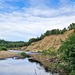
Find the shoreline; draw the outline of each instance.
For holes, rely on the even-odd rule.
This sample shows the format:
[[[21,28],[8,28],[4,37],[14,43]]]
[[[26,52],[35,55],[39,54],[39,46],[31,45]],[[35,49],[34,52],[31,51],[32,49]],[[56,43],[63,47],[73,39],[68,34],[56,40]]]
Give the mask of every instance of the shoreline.
[[[0,51],[0,59],[6,58],[17,57],[22,57],[19,53],[10,51]]]

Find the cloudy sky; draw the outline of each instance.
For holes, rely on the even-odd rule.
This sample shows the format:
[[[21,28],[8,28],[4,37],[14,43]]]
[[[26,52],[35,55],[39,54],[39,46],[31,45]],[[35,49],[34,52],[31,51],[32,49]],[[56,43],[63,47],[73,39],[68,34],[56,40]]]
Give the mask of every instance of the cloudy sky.
[[[34,38],[41,35],[42,34],[47,30],[56,29],[58,29],[56,28],[62,29],[72,23],[75,23],[75,0],[0,0],[0,39],[2,39],[12,41],[28,41],[30,37],[31,38]]]

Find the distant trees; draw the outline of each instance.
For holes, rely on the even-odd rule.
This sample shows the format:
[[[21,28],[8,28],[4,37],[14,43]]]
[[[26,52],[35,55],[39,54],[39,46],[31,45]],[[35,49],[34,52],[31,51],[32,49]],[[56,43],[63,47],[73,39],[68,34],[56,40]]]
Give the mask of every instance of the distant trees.
[[[28,45],[31,44],[31,43],[36,41],[36,38],[31,38],[30,40],[29,38]]]
[[[4,46],[8,48],[13,47],[18,47],[27,46],[31,44],[33,42],[35,42],[41,40],[46,36],[54,35],[55,33],[55,35],[60,34],[62,34],[68,30],[70,30],[74,28],[75,28],[75,23],[71,23],[73,24],[70,24],[70,27],[69,25],[67,29],[65,28],[61,30],[57,29],[48,30],[43,34],[40,35],[42,36],[35,38],[28,39],[30,40],[27,42],[20,41],[14,42],[10,41],[0,40],[0,46],[3,47]]]
[[[38,38],[41,40],[46,36],[44,34],[40,34],[42,35]]]
[[[51,34],[50,30],[48,30],[43,34],[46,36],[52,35]]]
[[[61,34],[62,34],[68,30],[65,28],[62,30],[61,29]]]
[[[0,47],[5,47],[9,48],[14,47],[21,47],[26,45],[26,43],[22,41],[13,42],[11,41],[0,40]]]
[[[55,29],[49,31],[48,29],[44,34],[46,36],[57,34],[62,34],[68,30],[65,28],[63,30]]]
[[[30,40],[24,44],[27,45],[25,46],[32,44],[30,43],[35,42],[41,40],[46,36],[48,36],[56,34],[56,35],[59,34],[64,34],[64,32],[66,32],[68,30],[75,28],[75,23],[71,23],[73,24],[70,24],[70,27],[69,25],[67,29],[65,28],[61,30],[60,29],[56,29],[48,30],[43,34],[40,35],[42,36],[35,38],[28,39]]]
[[[68,30],[70,30],[74,28],[75,28],[75,23],[73,23],[68,26]]]
[[[42,34],[40,35],[42,36],[35,38],[28,39],[30,40],[26,43],[29,45],[33,42],[35,42],[41,40],[46,36]]]

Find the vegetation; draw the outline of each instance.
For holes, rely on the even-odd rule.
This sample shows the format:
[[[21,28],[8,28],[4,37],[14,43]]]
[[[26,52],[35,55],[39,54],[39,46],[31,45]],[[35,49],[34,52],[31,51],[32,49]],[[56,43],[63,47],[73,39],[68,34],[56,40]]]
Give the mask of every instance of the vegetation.
[[[75,73],[75,33],[71,33],[73,34],[69,35],[68,39],[65,41],[63,43],[59,50],[61,53],[62,51],[62,56],[61,57],[63,58],[61,59],[68,63],[68,68],[71,75],[74,75]]]
[[[75,29],[75,23],[73,23],[68,26],[68,30]]]
[[[31,44],[33,42],[35,42],[41,40],[46,36],[48,36],[56,34],[57,35],[58,34],[62,34],[66,32],[68,30],[74,29],[74,32],[73,33],[69,35],[68,39],[67,39],[64,41],[63,42],[60,38],[61,43],[62,41],[62,46],[60,47],[58,51],[51,51],[50,49],[48,50],[38,51],[39,53],[43,52],[41,53],[49,54],[50,56],[50,60],[48,61],[52,62],[55,67],[60,66],[64,68],[64,70],[67,69],[69,74],[72,75],[74,75],[75,73],[75,23],[71,23],[73,24],[70,24],[70,27],[69,25],[67,29],[65,28],[62,30],[57,29],[49,30],[48,30],[43,34],[39,37],[35,38],[31,38],[28,42],[19,41],[15,42],[10,41],[0,40],[0,50],[5,50],[6,52],[7,48],[19,47],[26,46],[27,46]],[[27,56],[25,52],[22,52],[21,55],[26,56]],[[65,63],[62,65],[61,64],[61,63]],[[65,64],[66,62],[66,65],[63,65]]]
[[[63,30],[55,29],[51,30],[47,30],[44,34],[41,34],[41,36],[36,38],[31,38],[27,43],[27,45],[29,45],[33,42],[35,42],[41,40],[46,36],[48,36],[56,34],[62,34],[68,30],[65,28]]]
[[[75,23],[71,23],[73,24],[69,24],[71,25],[67,27],[69,28],[65,28],[61,30],[58,29],[48,30],[43,34],[40,35],[42,36],[35,38],[31,38],[26,44],[26,46],[32,44],[30,43],[35,42],[41,40],[46,36],[48,36],[56,34],[56,35],[59,34],[63,34],[68,30],[74,29],[75,27]]]
[[[4,45],[7,49],[8,48],[21,47],[30,45],[33,41],[34,42],[41,40],[46,36],[48,36],[56,34],[57,35],[58,34],[62,34],[68,30],[70,30],[74,28],[75,28],[75,23],[71,23],[73,24],[70,24],[70,27],[69,25],[67,29],[65,28],[61,30],[58,29],[48,30],[43,34],[42,33],[40,37],[28,39],[30,40],[27,42],[20,41],[14,42],[10,41],[0,40],[0,47],[4,47]]]
[[[21,53],[22,56],[26,56],[27,54],[24,52]]]
[[[0,47],[7,47],[7,48],[20,47],[25,46],[25,42],[21,41],[14,42],[10,41],[0,40]]]
[[[0,47],[0,51],[5,50],[3,51],[7,51],[7,48],[5,47]]]
[[[47,54],[51,56],[55,56],[58,52],[59,51],[52,51],[50,49],[46,50],[38,51],[38,53],[43,53]]]
[[[59,67],[63,68],[66,74],[71,75],[75,75],[75,32],[71,33],[68,37],[69,38],[64,41],[59,40],[62,42],[62,46],[60,47],[58,51],[53,51],[49,50],[37,51],[39,52],[46,53],[44,54],[49,54],[50,56],[50,62],[54,63],[53,64],[53,66],[55,66],[59,68]],[[65,64],[60,64],[63,63]]]

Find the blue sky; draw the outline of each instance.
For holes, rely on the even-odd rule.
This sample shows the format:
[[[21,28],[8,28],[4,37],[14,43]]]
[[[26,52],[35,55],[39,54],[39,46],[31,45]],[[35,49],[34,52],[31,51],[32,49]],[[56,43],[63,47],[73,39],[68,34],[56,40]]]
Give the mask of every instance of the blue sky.
[[[47,30],[55,29],[57,28],[62,29],[72,23],[75,23],[75,0],[0,0],[0,39],[3,39],[11,41],[27,41],[31,38],[34,38],[41,35],[42,34]]]

